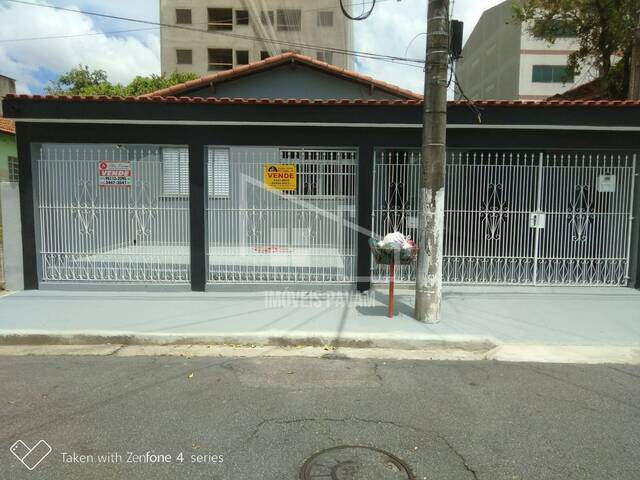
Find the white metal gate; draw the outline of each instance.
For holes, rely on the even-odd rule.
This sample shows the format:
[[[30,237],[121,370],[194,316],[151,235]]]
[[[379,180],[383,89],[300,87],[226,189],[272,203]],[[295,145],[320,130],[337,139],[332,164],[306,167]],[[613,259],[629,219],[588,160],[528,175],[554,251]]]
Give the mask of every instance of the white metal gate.
[[[119,145],[70,145],[46,144],[37,149],[34,160],[37,195],[37,214],[39,218],[39,265],[41,282],[176,283],[188,283],[190,279],[188,180],[187,148],[171,147]],[[102,173],[113,175],[106,181]]]
[[[628,282],[636,156],[625,152],[569,152],[548,153],[520,151],[516,152],[449,152],[447,158],[443,277],[445,282],[468,284],[598,285],[623,286]],[[397,229],[416,237],[420,164],[420,154],[416,152],[386,151],[376,153],[374,168],[373,232],[379,236]],[[398,281],[414,282],[414,265],[397,269]],[[386,268],[372,265],[372,281],[386,281]]]
[[[209,283],[295,283],[354,283],[356,276],[356,226],[357,152],[353,150],[285,149],[271,148],[209,147],[209,195],[208,218],[209,252]],[[266,188],[264,182],[265,168],[283,165],[295,165],[296,177],[296,190],[277,190]]]

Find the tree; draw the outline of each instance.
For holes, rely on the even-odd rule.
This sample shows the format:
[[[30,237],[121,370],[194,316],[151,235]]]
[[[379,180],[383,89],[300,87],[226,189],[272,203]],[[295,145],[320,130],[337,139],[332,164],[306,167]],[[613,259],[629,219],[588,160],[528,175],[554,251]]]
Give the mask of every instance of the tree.
[[[604,85],[612,98],[626,98],[628,91],[636,11],[638,7],[638,0],[525,0],[514,6],[515,15],[521,21],[527,23],[529,32],[535,37],[553,44],[559,39],[569,35],[577,37],[577,50],[569,56],[567,67],[569,75],[580,75],[582,65],[592,65],[597,68]]]
[[[152,75],[147,77],[137,76],[127,85],[109,83],[105,70],[96,70],[90,71],[87,65],[79,65],[79,66],[60,76],[56,81],[52,81],[50,86],[46,87],[46,93],[54,95],[80,95],[84,96],[95,95],[126,96],[138,96],[198,78],[195,73],[185,72],[175,72],[168,76]]]

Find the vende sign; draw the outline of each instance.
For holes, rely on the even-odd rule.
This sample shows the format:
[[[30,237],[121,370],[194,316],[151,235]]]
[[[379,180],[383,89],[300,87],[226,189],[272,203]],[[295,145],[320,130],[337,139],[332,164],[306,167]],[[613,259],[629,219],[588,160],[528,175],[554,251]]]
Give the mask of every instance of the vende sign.
[[[130,162],[121,162],[99,161],[99,167],[98,186],[103,187],[130,187],[132,184],[132,172]]]
[[[268,188],[284,191],[295,191],[297,187],[297,170],[296,165],[284,164],[264,164],[264,185]]]

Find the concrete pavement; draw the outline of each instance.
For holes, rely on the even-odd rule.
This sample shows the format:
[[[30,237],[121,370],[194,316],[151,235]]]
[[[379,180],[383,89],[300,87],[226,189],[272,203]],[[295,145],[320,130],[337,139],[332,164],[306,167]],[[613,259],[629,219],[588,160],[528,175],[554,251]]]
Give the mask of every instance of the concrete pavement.
[[[189,345],[196,344],[323,347],[327,346],[433,350],[459,350],[495,359],[563,361],[558,352],[570,353],[567,361],[583,358],[585,362],[637,362],[640,345],[640,292],[629,289],[595,289],[448,287],[445,293],[442,322],[435,325],[421,324],[412,318],[412,295],[401,292],[397,300],[397,313],[394,319],[385,318],[387,296],[380,292],[364,295],[341,292],[215,292],[204,293],[182,292],[82,292],[36,291],[22,292],[0,298],[0,343],[5,345],[26,344],[58,344]]]

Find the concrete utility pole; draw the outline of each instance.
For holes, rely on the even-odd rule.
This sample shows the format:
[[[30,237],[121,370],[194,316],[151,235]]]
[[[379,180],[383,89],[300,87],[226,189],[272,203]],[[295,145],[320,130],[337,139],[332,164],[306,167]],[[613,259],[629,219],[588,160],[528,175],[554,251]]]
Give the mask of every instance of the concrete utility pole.
[[[417,320],[434,324],[440,320],[442,289],[442,272],[444,209],[445,194],[444,189],[445,169],[447,109],[447,82],[449,58],[449,23],[448,16],[449,0],[428,0],[427,40],[423,121],[422,156],[420,188],[420,205],[418,239],[419,252],[417,261],[415,315]]]
[[[628,98],[632,100],[640,100],[640,9],[638,9],[636,13],[636,27],[634,33],[634,37],[631,60],[630,71],[629,95]]]

